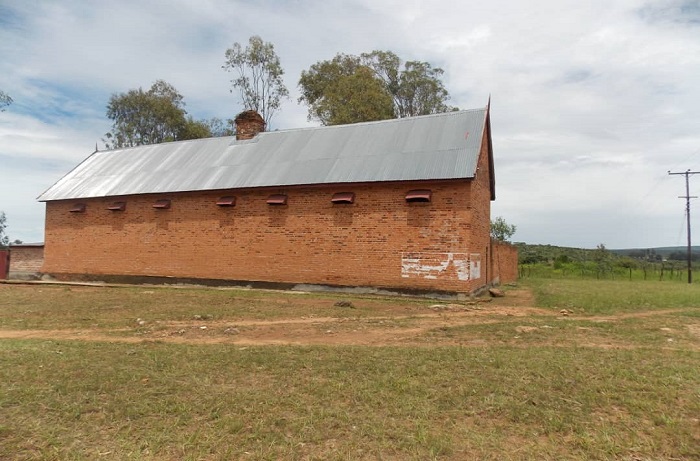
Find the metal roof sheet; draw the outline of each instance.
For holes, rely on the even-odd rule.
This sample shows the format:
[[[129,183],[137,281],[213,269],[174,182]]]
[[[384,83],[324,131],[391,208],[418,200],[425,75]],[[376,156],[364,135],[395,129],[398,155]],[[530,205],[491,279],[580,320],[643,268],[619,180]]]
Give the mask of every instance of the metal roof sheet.
[[[287,130],[261,133],[251,140],[238,141],[233,137],[209,138],[95,152],[37,198],[42,201],[140,194],[315,184],[472,178],[475,173],[486,122],[487,108],[359,124]]]

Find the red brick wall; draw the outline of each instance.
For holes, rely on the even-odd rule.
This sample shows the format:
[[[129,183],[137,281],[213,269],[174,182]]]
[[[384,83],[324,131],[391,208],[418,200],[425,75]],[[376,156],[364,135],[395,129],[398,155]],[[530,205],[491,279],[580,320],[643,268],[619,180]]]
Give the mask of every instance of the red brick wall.
[[[483,286],[490,282],[491,268],[491,261],[489,260],[490,232],[490,213],[491,191],[490,182],[491,174],[488,155],[489,149],[488,136],[484,135],[482,141],[476,174],[472,184],[472,194],[474,205],[473,219],[472,223],[473,231],[470,236],[469,246],[472,251],[480,255],[480,272],[481,276],[479,286]]]
[[[518,278],[518,254],[517,247],[508,243],[492,240],[493,250],[493,276],[492,280],[496,283],[507,283],[516,281]]]
[[[106,209],[115,198],[83,200],[87,207],[84,213],[69,213],[75,201],[48,202],[46,215],[45,262],[42,271],[50,274],[143,275],[360,286],[469,292],[485,284],[486,275],[483,271],[477,280],[465,280],[464,259],[477,254],[483,264],[488,243],[488,161],[481,160],[474,195],[469,181],[454,181],[255,189],[124,197],[127,204],[125,212],[113,212]],[[405,203],[405,193],[413,188],[427,188],[433,190],[432,203]],[[335,205],[329,200],[334,192],[355,191],[355,204]],[[273,193],[288,193],[288,206],[266,205],[266,198]],[[235,207],[216,207],[216,198],[234,194],[238,199]],[[173,199],[169,210],[152,209],[153,201],[161,198]],[[471,224],[473,215],[484,221]]]
[[[9,251],[0,249],[0,280],[4,280],[7,278],[9,270]]]
[[[44,246],[11,246],[10,250],[11,254],[10,269],[11,273],[17,272],[28,273],[36,273],[40,272],[43,263],[44,255]]]

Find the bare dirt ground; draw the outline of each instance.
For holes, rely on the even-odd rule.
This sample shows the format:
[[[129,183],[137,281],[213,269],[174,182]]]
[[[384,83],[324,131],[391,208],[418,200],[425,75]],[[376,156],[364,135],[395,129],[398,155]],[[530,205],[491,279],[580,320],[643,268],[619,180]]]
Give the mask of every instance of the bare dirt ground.
[[[499,317],[514,316],[521,317],[536,314],[551,314],[551,311],[533,307],[533,296],[527,289],[510,290],[507,297],[492,299],[488,302],[464,304],[460,303],[439,302],[420,310],[408,310],[399,303],[376,303],[376,315],[352,317],[352,308],[346,307],[348,315],[341,318],[311,316],[278,320],[247,320],[227,321],[194,319],[190,321],[163,321],[147,322],[129,329],[111,329],[102,328],[47,330],[0,330],[0,338],[101,341],[134,343],[148,341],[158,341],[178,343],[231,343],[242,345],[412,345],[426,342],[423,335],[430,330],[469,324],[495,322]]]
[[[476,303],[460,303],[438,302],[422,309],[408,309],[399,303],[385,303],[368,301],[372,306],[373,314],[353,317],[351,308],[346,307],[348,315],[340,318],[307,316],[298,318],[267,320],[217,320],[195,319],[188,321],[156,321],[137,324],[130,328],[111,329],[103,328],[36,330],[0,330],[0,338],[96,341],[129,343],[158,342],[193,344],[213,344],[224,343],[242,346],[271,345],[328,345],[389,346],[452,345],[456,344],[478,346],[488,344],[483,338],[451,338],[447,335],[431,335],[430,332],[439,332],[466,325],[482,325],[511,320],[516,334],[527,334],[540,329],[538,327],[517,325],[520,317],[525,323],[532,316],[560,317],[561,313],[536,307],[532,293],[527,289],[508,290],[506,297],[489,299]],[[643,317],[667,314],[670,310],[662,310],[612,316],[588,317],[588,321],[610,322],[632,317]],[[280,294],[280,302],[287,295]],[[606,344],[592,344],[603,348]]]

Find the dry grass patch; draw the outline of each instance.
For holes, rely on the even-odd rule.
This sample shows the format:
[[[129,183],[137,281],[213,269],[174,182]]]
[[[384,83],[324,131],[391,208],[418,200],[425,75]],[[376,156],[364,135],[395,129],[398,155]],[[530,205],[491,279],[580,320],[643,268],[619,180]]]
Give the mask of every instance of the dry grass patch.
[[[633,455],[667,459],[691,459],[698,454],[698,355],[691,352],[538,347],[530,349],[506,347],[478,348],[256,347],[202,346],[143,343],[139,345],[48,341],[2,341],[2,396],[0,400],[0,452],[13,454],[8,459],[96,459],[107,453],[116,459],[365,459],[619,459]]]
[[[335,302],[346,297],[337,293],[333,294],[251,290],[245,289],[168,288],[160,287],[108,287],[0,284],[0,328],[11,329],[111,328],[132,327],[138,318],[152,324],[156,322],[189,322],[198,318],[206,321],[275,320],[323,317],[343,318],[376,315],[383,312],[389,313],[419,311],[429,305],[429,300],[402,299],[400,304],[382,297],[354,296],[354,308],[339,308],[334,306]]]
[[[645,292],[649,304],[634,310],[624,297],[612,298],[607,308],[566,284],[563,297],[549,282],[536,288],[548,309],[521,306],[521,291],[479,310],[435,311],[432,301],[342,296],[352,301],[356,309],[333,307],[337,295],[201,289],[101,288],[0,286],[0,369],[0,458],[11,460],[233,460],[369,460],[560,459],[700,460],[700,357],[697,306],[677,300],[669,306]],[[288,336],[305,345],[255,345]],[[226,337],[219,329],[231,322],[241,328],[240,334]],[[50,331],[73,331],[71,340],[51,340]],[[561,298],[573,303],[572,314],[560,315]],[[174,342],[169,328],[189,328]],[[32,330],[34,339],[8,338]],[[96,336],[80,339],[81,328]],[[146,325],[134,325],[135,318],[147,318]]]

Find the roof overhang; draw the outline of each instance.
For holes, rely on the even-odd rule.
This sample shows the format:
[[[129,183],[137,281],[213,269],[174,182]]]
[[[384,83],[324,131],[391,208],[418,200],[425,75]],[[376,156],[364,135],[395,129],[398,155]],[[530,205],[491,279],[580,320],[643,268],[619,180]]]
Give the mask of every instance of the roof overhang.
[[[495,174],[493,154],[492,138],[491,134],[490,111],[490,105],[491,101],[489,96],[489,99],[486,110],[484,129],[486,133],[484,133],[487,138],[488,159],[489,165],[489,175],[491,200],[493,201],[496,199],[495,188]]]

